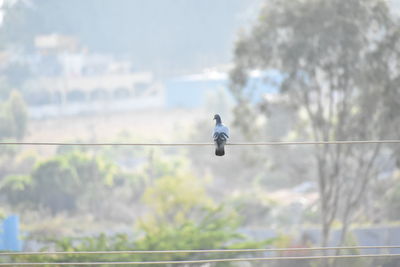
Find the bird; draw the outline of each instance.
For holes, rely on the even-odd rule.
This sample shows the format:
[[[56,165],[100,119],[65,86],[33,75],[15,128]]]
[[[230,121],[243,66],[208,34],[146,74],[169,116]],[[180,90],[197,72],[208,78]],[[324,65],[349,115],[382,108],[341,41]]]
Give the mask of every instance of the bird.
[[[224,156],[225,152],[224,147],[229,137],[229,130],[222,122],[220,115],[216,114],[213,119],[217,122],[216,123],[213,133],[213,136],[214,142],[216,146],[215,153],[216,156]]]

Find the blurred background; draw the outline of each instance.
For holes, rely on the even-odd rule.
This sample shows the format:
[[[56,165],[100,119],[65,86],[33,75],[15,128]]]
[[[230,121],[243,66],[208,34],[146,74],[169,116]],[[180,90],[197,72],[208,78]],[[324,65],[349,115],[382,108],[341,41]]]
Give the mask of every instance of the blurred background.
[[[0,0],[0,142],[153,142],[157,143],[212,142],[213,114],[220,114],[231,133],[230,142],[367,140],[400,139],[400,1],[366,0],[167,0],[163,1],[115,0]],[[0,150],[0,227],[0,250],[32,251],[45,250],[148,250],[336,246],[400,245],[400,144],[349,144],[344,145],[264,146],[228,146],[225,157],[214,157],[214,147],[56,146],[23,146],[1,145]],[[332,261],[298,261],[296,266],[400,266],[397,259],[353,259]],[[129,260],[160,260],[154,256],[125,255],[117,258]],[[165,260],[194,259],[200,255],[162,255]],[[30,261],[54,261],[60,259],[31,256]],[[242,266],[276,266],[272,263],[247,263]],[[334,252],[335,253],[373,253],[379,250]],[[0,262],[26,260],[26,258],[0,258]],[[85,261],[95,258],[81,256],[78,260]],[[278,266],[292,266],[293,260]],[[400,253],[397,248],[383,252]]]

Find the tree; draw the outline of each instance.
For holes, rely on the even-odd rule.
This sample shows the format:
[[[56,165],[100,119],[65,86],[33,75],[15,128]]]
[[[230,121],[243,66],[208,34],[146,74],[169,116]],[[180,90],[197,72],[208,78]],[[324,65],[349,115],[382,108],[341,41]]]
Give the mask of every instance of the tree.
[[[9,100],[8,107],[13,123],[13,132],[15,137],[19,140],[23,138],[26,132],[27,125],[28,115],[25,103],[21,95],[21,94],[16,91],[13,91],[10,96]]]
[[[21,140],[25,136],[26,132],[28,119],[28,115],[25,103],[21,95],[16,91],[7,92],[7,87],[4,88],[0,83],[0,140],[10,139],[14,139]],[[18,149],[12,146],[3,146],[0,152],[0,181],[2,180],[1,178],[7,175],[10,171],[14,163],[14,157],[16,156]],[[1,101],[4,96],[6,96],[7,101]]]
[[[249,71],[275,69],[282,74],[283,80],[279,86],[281,94],[288,96],[288,101],[298,112],[304,135],[317,141],[328,140],[361,140],[399,138],[400,117],[398,110],[400,103],[400,92],[397,87],[400,76],[399,66],[400,60],[399,24],[391,14],[385,1],[375,0],[334,0],[330,1],[316,0],[299,0],[291,1],[277,0],[268,2],[262,10],[259,19],[249,34],[243,35],[236,45],[234,62],[235,66],[231,73],[232,91],[239,103],[235,111],[238,124],[243,129],[249,128],[241,118],[247,113],[268,115],[263,109],[265,102],[255,107],[246,97]],[[380,171],[378,161],[383,160],[378,152],[390,149],[381,145],[370,146],[342,145],[332,146],[324,145],[315,147],[314,152],[316,175],[319,184],[320,206],[323,238],[322,245],[327,245],[332,225],[335,219],[340,219],[343,225],[341,239],[343,244],[350,221],[354,218],[354,212],[367,198],[369,189]]]
[[[194,220],[196,213],[204,209],[210,209],[214,206],[211,200],[206,194],[204,188],[200,182],[194,177],[187,173],[186,174],[178,173],[173,176],[166,175],[155,181],[153,186],[147,188],[144,193],[143,198],[144,203],[151,209],[152,218],[156,221],[163,221],[173,225],[178,225],[188,220]]]
[[[26,106],[24,101],[20,93],[16,91],[12,91],[8,99],[5,103],[0,103],[0,139],[11,138],[22,139],[26,132],[28,116]]]
[[[6,101],[8,98],[12,90],[12,88],[11,86],[4,75],[0,75],[0,101]]]
[[[271,243],[273,239],[262,241],[254,241],[239,233],[240,218],[233,212],[221,206],[216,206],[204,190],[204,186],[198,178],[182,170],[174,175],[167,174],[154,181],[153,185],[148,187],[145,191],[142,198],[142,205],[146,207],[148,213],[140,218],[140,223],[135,225],[136,235],[122,234],[114,234],[110,235],[102,234],[93,237],[73,238],[69,237],[47,240],[48,245],[58,251],[93,251],[168,250],[250,248],[261,247]],[[153,261],[188,260],[233,257],[241,253],[221,253],[209,255],[188,253],[181,253],[177,254],[132,254],[106,255],[101,261]],[[78,262],[99,261],[99,255],[63,255],[59,257],[49,257],[45,255],[34,255],[27,258],[13,257],[14,262],[26,261],[33,262]],[[217,263],[216,266],[232,266],[232,263]]]
[[[80,186],[78,174],[74,168],[69,164],[67,160],[61,158],[49,160],[38,165],[32,173],[32,186],[28,192],[31,197],[30,201],[35,205],[40,207],[49,208],[52,213],[63,211],[71,211],[76,209],[76,194],[79,187]]]
[[[232,248],[241,248],[258,247],[273,240],[257,242],[250,240],[243,235],[238,233],[238,228],[240,225],[240,218],[235,212],[214,204],[212,200],[205,192],[204,185],[199,179],[185,171],[181,171],[174,176],[167,175],[162,177],[155,181],[153,186],[147,188],[143,196],[143,201],[149,209],[148,214],[144,216],[138,225],[138,230],[144,234],[143,237],[138,239],[135,244],[137,249],[144,250],[209,249]],[[181,260],[189,258],[196,259],[196,255],[166,255],[161,259],[166,260]],[[159,259],[160,255],[155,258],[147,257],[147,259]]]
[[[238,208],[230,202],[231,210],[222,204],[216,204],[206,188],[207,183],[203,179],[199,179],[187,165],[185,160],[160,161],[156,157],[152,164],[154,168],[153,172],[154,178],[143,193],[141,206],[146,208],[147,213],[141,218],[137,228],[143,235],[135,244],[143,250],[194,249],[240,247],[259,247],[266,242],[255,242],[238,233],[238,227],[243,227],[245,219]],[[183,259],[173,257],[169,260]],[[221,195],[222,189],[218,189]]]
[[[65,155],[60,155],[40,163],[35,167],[30,175],[12,175],[7,177],[0,185],[0,192],[7,196],[9,202],[15,204],[23,204],[27,207],[43,208],[47,209],[52,213],[77,211],[78,209],[87,209],[93,214],[99,215],[103,205],[99,205],[99,201],[105,198],[107,193],[107,187],[112,185],[115,172],[115,166],[100,158],[83,153],[73,152]]]

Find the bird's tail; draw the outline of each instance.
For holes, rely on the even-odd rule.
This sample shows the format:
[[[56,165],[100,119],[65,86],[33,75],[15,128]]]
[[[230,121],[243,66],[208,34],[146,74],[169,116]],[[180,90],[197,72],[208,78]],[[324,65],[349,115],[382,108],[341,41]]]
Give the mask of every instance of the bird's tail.
[[[218,133],[213,137],[215,138],[216,146],[215,155],[220,156],[226,155],[225,154],[224,148],[226,141],[226,134],[222,133]]]
[[[220,156],[221,156],[225,155],[224,146],[218,146],[215,151],[215,155]]]

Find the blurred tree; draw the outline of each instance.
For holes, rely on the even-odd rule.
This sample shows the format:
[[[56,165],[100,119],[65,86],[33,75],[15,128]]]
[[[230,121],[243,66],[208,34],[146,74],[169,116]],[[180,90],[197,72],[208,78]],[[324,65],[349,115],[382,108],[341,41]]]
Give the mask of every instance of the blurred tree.
[[[13,91],[10,96],[8,103],[8,109],[10,113],[13,123],[13,133],[15,137],[19,140],[21,140],[24,136],[26,132],[28,117],[26,106],[24,101],[20,93],[16,91]]]
[[[21,140],[25,136],[27,127],[28,116],[26,106],[22,97],[18,91],[14,91],[8,90],[8,86],[4,84],[0,81],[0,141],[7,139],[14,139]],[[19,149],[14,146],[6,146],[4,144],[0,150],[0,183],[3,183],[4,178],[11,173],[18,164],[15,160]],[[4,98],[7,101],[3,101]]]
[[[5,76],[9,85],[16,88],[21,88],[22,86],[32,75],[31,71],[28,65],[20,63],[11,63],[13,64],[9,64],[2,74]]]
[[[97,157],[76,152],[65,155],[57,156],[53,158],[42,162],[37,165],[30,176],[13,175],[6,178],[0,187],[0,191],[5,195],[10,203],[17,204],[24,204],[28,207],[42,207],[50,210],[53,214],[64,211],[75,211],[79,209],[88,210],[91,214],[100,215],[102,208],[98,201],[107,197],[107,187],[112,185],[115,172],[115,166]]]
[[[143,201],[150,209],[149,214],[142,219],[137,228],[144,233],[143,238],[138,240],[136,245],[139,249],[148,250],[191,249],[214,249],[226,247],[258,247],[266,243],[246,240],[245,236],[239,234],[237,230],[241,222],[240,218],[235,212],[214,204],[212,200],[206,193],[204,189],[204,185],[194,176],[186,172],[181,172],[174,176],[164,176],[155,181],[153,186],[149,187],[145,192],[143,196]],[[182,259],[187,259],[188,255],[178,255],[174,256],[168,255],[164,255],[163,260]],[[192,259],[197,257],[190,255]]]
[[[5,76],[4,78],[4,75],[0,75],[0,101],[6,101],[8,98],[12,90],[11,86],[9,85],[7,80]]]
[[[384,199],[384,203],[381,204],[384,205],[385,213],[387,214],[387,218],[390,220],[395,221],[399,221],[400,219],[400,190],[399,179],[397,179],[395,185],[390,189],[388,194],[386,195]]]
[[[79,191],[80,183],[78,175],[75,168],[69,164],[67,160],[63,158],[58,158],[49,160],[38,165],[33,172],[32,177],[32,186],[28,192],[31,201],[33,205],[41,207],[49,208],[52,213],[63,211],[71,211],[76,209],[76,198]]]
[[[256,248],[270,244],[274,240],[255,241],[247,238],[237,231],[240,224],[240,219],[237,214],[222,207],[217,207],[205,192],[204,187],[199,179],[185,172],[181,172],[174,176],[167,175],[155,180],[153,185],[146,189],[142,199],[144,204],[149,208],[149,213],[142,217],[136,228],[138,235],[131,236],[126,234],[114,234],[110,236],[103,234],[94,237],[74,238],[67,238],[48,240],[48,245],[60,251],[70,251],[149,250],[170,250],[203,249],[244,248]],[[181,260],[233,257],[239,253],[204,255],[199,255],[187,253],[183,254],[130,255],[108,255],[103,261],[138,261]],[[34,256],[23,259],[35,262],[50,262],[63,261],[67,262],[78,261],[99,261],[98,255],[76,255],[74,256],[63,256],[58,258],[43,256]],[[219,263],[215,266],[231,266],[231,263]],[[23,260],[16,256],[15,261]]]
[[[46,251],[51,248],[57,251],[121,251],[144,250],[165,250],[208,249],[232,249],[261,248],[268,244],[274,243],[274,239],[262,241],[256,241],[248,239],[244,239],[244,236],[238,233],[236,227],[232,227],[232,222],[230,217],[223,216],[223,210],[214,210],[199,223],[190,222],[178,228],[169,227],[165,227],[153,234],[149,233],[142,237],[121,233],[109,235],[103,234],[92,236],[76,238],[71,237],[44,239],[38,240],[43,244],[44,241],[46,245],[40,249]],[[47,255],[33,255],[21,257],[17,256],[12,257],[12,262],[79,262],[118,261],[122,262],[133,261],[168,261],[189,260],[219,258],[234,258],[242,254],[240,253],[213,253],[210,255],[187,253],[176,253],[174,254],[129,254],[107,255],[93,255],[89,254],[77,255],[63,255],[55,257]],[[217,263],[213,266],[237,266],[231,263]],[[115,266],[105,264],[102,266]]]
[[[9,175],[0,181],[0,191],[6,199],[8,204],[15,207],[22,205],[30,201],[31,196],[28,195],[29,189],[32,185],[32,177],[28,175]]]
[[[152,210],[152,217],[155,222],[162,221],[169,224],[178,225],[188,220],[194,220],[197,213],[204,209],[209,209],[213,207],[213,204],[211,200],[206,194],[204,187],[195,177],[187,173],[178,173],[173,176],[166,175],[155,181],[153,186],[147,188],[143,196],[144,203]]]
[[[331,140],[400,139],[400,116],[398,112],[400,105],[400,93],[398,89],[400,56],[399,38],[400,28],[398,22],[391,14],[385,1],[375,0],[339,0],[325,1],[321,0],[293,1],[277,0],[266,4],[260,15],[257,23],[249,34],[244,34],[236,44],[235,55],[235,68],[231,71],[232,91],[239,103],[235,109],[236,121],[244,132],[254,128],[253,120],[246,119],[253,114],[255,118],[269,115],[265,110],[265,101],[255,106],[248,100],[248,75],[250,71],[275,69],[281,72],[283,80],[279,87],[282,94],[288,96],[287,100],[299,113],[300,133],[316,141]],[[343,224],[341,242],[344,242],[349,223],[353,220],[354,211],[365,199],[366,193],[379,172],[377,161],[382,145],[371,146],[343,145],[332,146],[325,145],[314,148],[316,175],[319,183],[320,207],[323,231],[322,245],[327,245],[333,221],[339,218]]]
[[[6,48],[8,46],[17,46],[18,48],[22,48],[33,49],[33,44],[34,36],[38,33],[39,27],[38,27],[42,22],[42,18],[35,18],[31,2],[25,1],[21,1],[5,0],[3,2],[2,11],[4,15],[2,23],[0,29],[0,49]]]
[[[21,139],[25,136],[26,131],[28,116],[26,106],[24,101],[21,95],[16,91],[12,91],[8,99],[5,103],[0,103],[0,139],[11,138]]]

